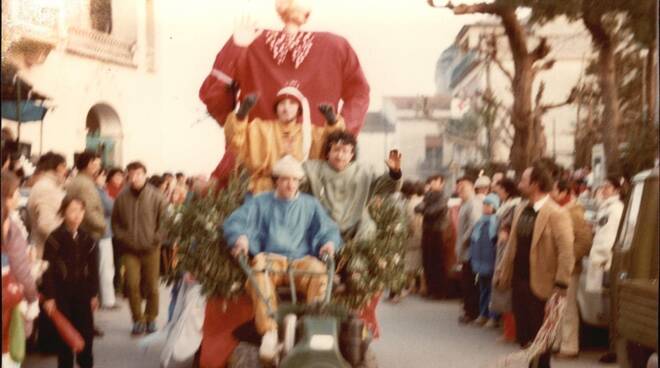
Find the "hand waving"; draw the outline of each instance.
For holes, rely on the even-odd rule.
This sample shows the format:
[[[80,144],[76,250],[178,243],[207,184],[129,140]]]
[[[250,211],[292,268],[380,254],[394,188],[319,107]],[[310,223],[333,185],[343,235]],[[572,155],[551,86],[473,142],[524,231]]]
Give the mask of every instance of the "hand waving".
[[[397,172],[401,171],[401,157],[402,157],[401,153],[397,150],[390,150],[388,158],[385,162],[390,171]]]
[[[264,30],[258,30],[255,21],[249,17],[241,17],[237,23],[236,22],[235,29],[233,35],[233,40],[236,45],[242,47],[246,47],[250,45]]]

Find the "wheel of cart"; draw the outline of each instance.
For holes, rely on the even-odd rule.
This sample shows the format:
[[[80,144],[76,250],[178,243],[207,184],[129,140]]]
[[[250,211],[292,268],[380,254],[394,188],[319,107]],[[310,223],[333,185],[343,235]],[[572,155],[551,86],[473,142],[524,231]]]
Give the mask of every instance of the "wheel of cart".
[[[373,368],[377,367],[375,355],[368,349],[371,338],[364,327],[362,320],[343,306],[332,303],[331,299],[335,269],[334,259],[326,254],[321,259],[326,265],[327,273],[300,271],[289,268],[284,271],[274,271],[267,266],[263,271],[255,271],[251,269],[245,256],[239,257],[239,264],[259,297],[267,307],[268,313],[277,321],[279,339],[278,354],[271,366],[283,368]],[[234,333],[240,342],[229,358],[228,367],[255,368],[266,367],[259,359],[258,336],[253,328],[249,333]],[[324,298],[321,302],[308,305],[299,303],[294,281],[295,275],[327,275],[328,284]],[[289,281],[289,286],[277,289],[277,293],[281,301],[277,311],[273,311],[266,299],[257,287],[254,272],[287,274]]]

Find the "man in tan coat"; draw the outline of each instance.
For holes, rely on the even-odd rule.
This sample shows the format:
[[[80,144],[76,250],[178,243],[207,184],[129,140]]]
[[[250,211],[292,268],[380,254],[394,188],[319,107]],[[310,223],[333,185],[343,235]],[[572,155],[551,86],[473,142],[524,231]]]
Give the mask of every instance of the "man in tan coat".
[[[524,170],[519,186],[520,192],[528,198],[521,203],[515,211],[509,243],[495,274],[495,286],[501,289],[512,288],[512,297],[513,311],[516,322],[516,332],[519,344],[524,346],[532,342],[543,323],[545,303],[555,292],[565,296],[574,265],[573,243],[574,238],[570,216],[551,199],[548,194],[552,188],[553,180],[544,166],[538,163]],[[539,367],[550,367],[550,355],[548,351],[539,358]]]
[[[105,221],[103,205],[99,194],[97,190],[95,180],[97,175],[101,168],[101,159],[99,155],[93,152],[85,151],[78,156],[75,164],[79,173],[66,185],[66,191],[68,195],[80,198],[85,201],[85,215],[82,223],[81,228],[89,233],[96,242],[104,235],[107,225]]]
[[[584,256],[588,255],[592,244],[593,236],[591,229],[585,218],[585,211],[581,204],[576,201],[571,191],[569,183],[565,180],[560,180],[555,182],[551,195],[552,199],[562,207],[569,213],[573,227],[574,239],[574,249],[575,265],[567,291],[566,306],[560,327],[561,332],[558,339],[559,351],[558,358],[572,358],[577,357],[579,350],[579,314],[577,300],[577,291],[581,269],[581,261]]]
[[[66,159],[61,155],[53,152],[49,152],[41,156],[37,164],[37,171],[39,176],[30,192],[27,205],[28,214],[31,230],[31,241],[35,246],[37,254],[37,258],[41,259],[43,253],[45,241],[49,234],[61,224],[62,220],[58,213],[61,202],[65,195],[63,186],[67,173]]]

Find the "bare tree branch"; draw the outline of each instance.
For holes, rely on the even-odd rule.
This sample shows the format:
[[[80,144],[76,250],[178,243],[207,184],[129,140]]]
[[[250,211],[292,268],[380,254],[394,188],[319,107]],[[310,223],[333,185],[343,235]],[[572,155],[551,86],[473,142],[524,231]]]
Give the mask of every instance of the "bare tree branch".
[[[499,59],[495,58],[493,60],[498,68],[507,78],[512,84],[513,82],[513,76],[511,72],[507,70]]]
[[[498,68],[507,78],[513,84],[513,73],[505,68],[501,60],[499,59],[498,54],[497,37],[495,33],[491,33],[486,40],[486,48],[487,62],[493,61]]]
[[[540,113],[541,112],[537,110],[541,107],[541,102],[544,92],[545,88],[545,84],[544,81],[541,81],[535,98],[535,103],[534,114]]]
[[[572,104],[575,100],[579,92],[578,93],[578,88],[574,87],[565,101],[554,103],[549,104],[545,104],[538,106],[538,107],[540,114],[544,114],[548,111],[552,109],[558,108],[567,105]]]
[[[556,61],[555,59],[549,59],[542,64],[537,66],[534,66],[532,72],[534,76],[541,71],[547,70],[551,69],[554,65]]]
[[[489,3],[465,4],[453,5],[451,1],[448,1],[446,7],[450,9],[457,15],[470,14],[481,13],[497,15],[501,13],[504,8],[496,3]]]
[[[544,58],[548,55],[550,51],[550,47],[547,42],[547,38],[545,37],[541,37],[539,44],[530,53],[531,59],[532,57],[532,62],[535,62]]]

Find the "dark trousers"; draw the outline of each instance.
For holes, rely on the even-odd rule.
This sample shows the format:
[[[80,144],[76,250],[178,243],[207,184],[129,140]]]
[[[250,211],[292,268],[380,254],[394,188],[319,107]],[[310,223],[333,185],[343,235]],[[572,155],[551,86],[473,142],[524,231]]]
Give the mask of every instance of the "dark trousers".
[[[121,270],[122,265],[121,264],[121,248],[118,240],[114,237],[112,238],[113,250],[113,258],[115,271],[113,281],[114,288],[116,292],[119,291],[123,291],[123,286]]]
[[[477,286],[476,277],[472,270],[470,262],[468,261],[462,263],[461,282],[461,292],[463,300],[463,304],[464,314],[467,318],[474,319],[479,316],[479,290]]]
[[[78,365],[82,368],[89,368],[93,367],[93,316],[89,298],[57,298],[56,304],[59,311],[67,318],[80,334],[85,342],[85,346],[83,350],[75,356]],[[58,340],[58,368],[73,368],[74,364],[74,354],[71,348],[61,339]]]
[[[127,251],[122,253],[122,261],[126,271],[125,280],[128,292],[128,296],[133,322],[154,322],[159,312],[159,282],[160,248],[156,248],[146,252],[136,253]],[[146,307],[144,313],[142,308],[143,294],[146,296]]]
[[[483,276],[479,274],[478,278],[479,296],[479,315],[486,318],[493,319],[498,319],[499,315],[496,313],[490,312],[489,307],[490,302],[491,298],[492,286],[492,275]]]
[[[424,271],[424,276],[426,280],[428,293],[432,298],[445,298],[447,282],[447,274],[444,268],[444,262],[442,258],[443,253],[442,232],[437,230],[424,229],[422,235],[422,259]]]
[[[533,341],[542,325],[544,320],[545,308],[546,301],[535,296],[531,290],[530,284],[529,280],[518,280],[514,279],[512,283],[512,307],[514,316],[516,323],[516,334],[519,345],[524,346]],[[550,350],[539,357],[539,368],[545,368],[550,367]]]

